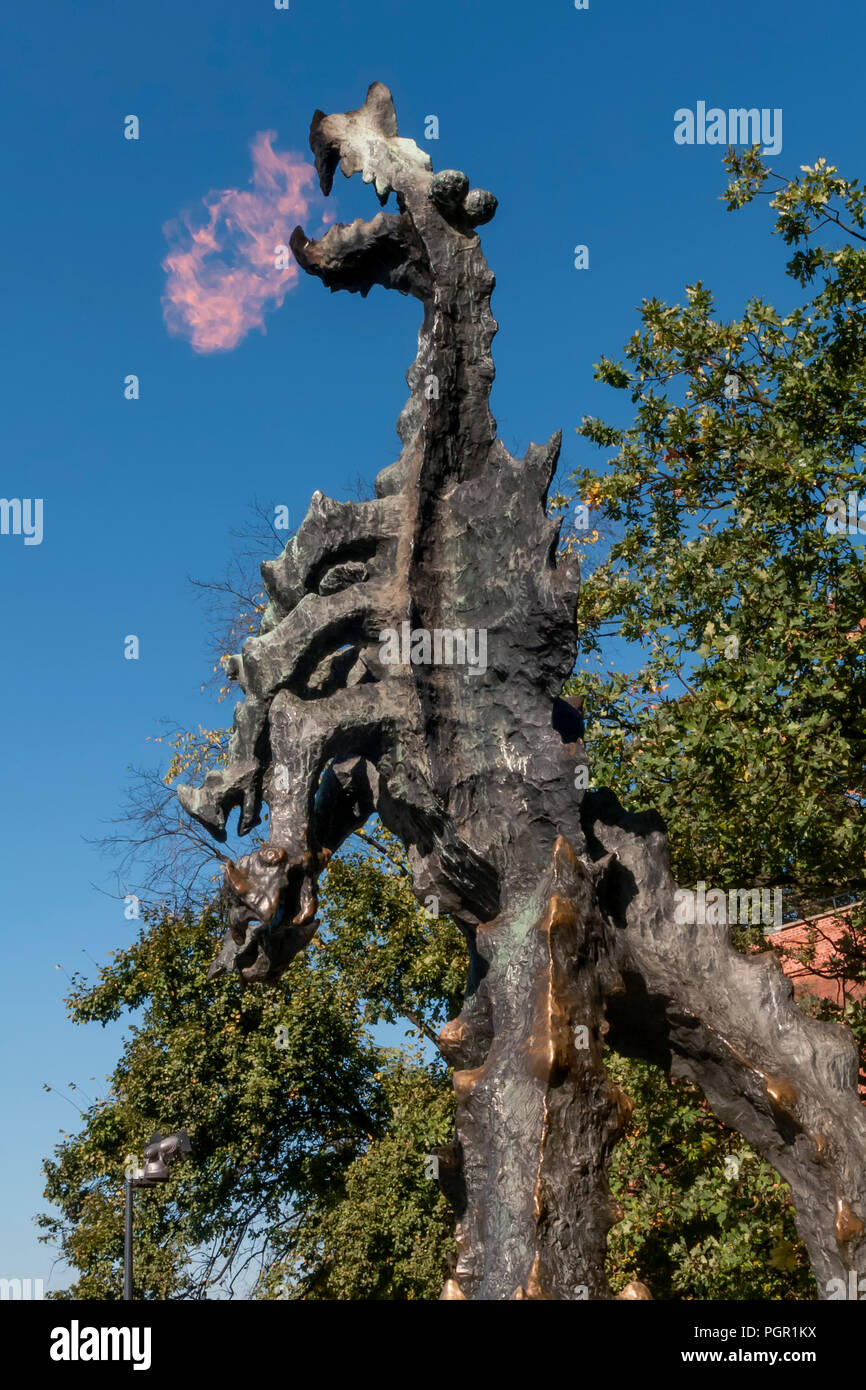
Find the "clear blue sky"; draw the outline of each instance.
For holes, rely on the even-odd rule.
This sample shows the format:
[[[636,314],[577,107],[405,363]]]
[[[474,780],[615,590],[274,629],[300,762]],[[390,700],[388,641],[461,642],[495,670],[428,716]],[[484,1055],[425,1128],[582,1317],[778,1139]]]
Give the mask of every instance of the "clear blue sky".
[[[684,285],[702,276],[729,315],[754,291],[779,299],[785,254],[763,206],[728,215],[717,198],[725,183],[719,148],[674,144],[674,110],[697,104],[783,108],[783,147],[773,164],[783,174],[824,155],[851,176],[863,176],[864,15],[850,0],[769,0],[712,7],[688,1],[593,0],[583,13],[569,0],[436,0],[293,0],[287,13],[265,0],[151,0],[143,5],[45,2],[4,7],[2,96],[5,168],[0,297],[6,346],[2,372],[3,496],[44,498],[44,543],[0,535],[6,681],[3,694],[3,1112],[5,1123],[0,1276],[49,1278],[49,1258],[30,1223],[41,1204],[40,1161],[78,1117],[41,1083],[100,1091],[117,1053],[120,1030],[76,1029],[65,1018],[61,964],[70,974],[127,942],[134,928],[111,897],[112,868],[89,844],[121,804],[130,765],[155,764],[157,721],[225,722],[200,686],[208,674],[208,629],[186,576],[219,577],[252,500],[287,504],[297,525],[316,486],[338,498],[397,456],[394,422],[407,394],[403,374],[414,356],[420,306],[395,294],[333,295],[305,276],[280,309],[230,353],[206,356],[166,332],[161,313],[165,224],[212,189],[245,187],[250,175],[249,144],[258,131],[276,130],[278,149],[306,153],[311,113],[356,107],[375,78],[392,87],[402,133],[423,142],[425,116],[440,117],[440,141],[427,144],[436,168],[457,167],[499,197],[499,212],[482,237],[497,280],[494,407],[503,440],[514,453],[564,427],[566,467],[595,454],[572,433],[582,414],[609,414],[608,393],[592,383],[592,362],[620,352],[644,295],[680,300]],[[371,190],[337,177],[334,208],[341,221],[378,210]],[[140,375],[141,400],[123,400],[123,378]],[[141,140],[123,140],[123,117],[140,116]],[[123,660],[123,637],[140,636],[141,660]],[[573,269],[574,244],[590,246],[590,270]]]

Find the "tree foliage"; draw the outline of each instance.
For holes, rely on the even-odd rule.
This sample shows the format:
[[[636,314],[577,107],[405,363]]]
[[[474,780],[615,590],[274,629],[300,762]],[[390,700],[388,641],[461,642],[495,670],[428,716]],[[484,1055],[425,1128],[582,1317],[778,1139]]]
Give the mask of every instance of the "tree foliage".
[[[866,258],[863,193],[821,160],[772,196],[776,232],[795,249],[786,272],[809,297],[783,314],[756,296],[735,321],[717,320],[711,293],[700,283],[687,287],[684,306],[647,299],[622,363],[602,358],[595,376],[632,399],[634,420],[623,430],[586,417],[578,432],[614,454],[603,473],[584,468],[574,476],[577,493],[597,519],[598,540],[581,548],[590,564],[605,531],[616,535],[584,581],[579,620],[589,667],[584,682],[595,781],[613,786],[629,806],[656,805],[668,823],[675,874],[685,884],[701,879],[720,887],[784,884],[802,894],[865,880],[866,834],[863,799],[866,752],[866,495],[862,451],[866,430]],[[771,176],[755,152],[728,153],[730,209],[754,200]],[[636,645],[635,670],[610,674],[600,666],[611,635]],[[862,497],[863,533],[839,529],[838,502]],[[818,242],[828,224],[835,234],[831,245]]]
[[[450,1235],[446,1202],[423,1172],[429,1147],[449,1140],[453,1123],[450,1084],[444,1068],[412,1050],[375,1045],[370,1025],[404,1017],[403,1004],[411,1003],[418,1028],[429,1029],[455,991],[458,950],[456,929],[423,914],[408,896],[405,879],[356,854],[332,867],[333,904],[325,903],[330,925],[292,965],[278,988],[240,990],[235,978],[206,979],[223,927],[218,910],[147,910],[136,941],[101,969],[95,985],[76,978],[68,1003],[74,1021],[104,1023],[129,1013],[133,1020],[107,1096],[89,1109],[82,1132],[63,1142],[46,1166],[46,1196],[59,1210],[39,1218],[45,1234],[80,1275],[63,1296],[109,1299],[120,1297],[125,1156],[139,1154],[152,1131],[189,1130],[193,1157],[172,1167],[170,1182],[136,1197],[136,1296],[193,1298],[272,1289],[276,1270],[286,1297],[436,1297],[446,1272]],[[399,923],[382,951],[379,936],[388,923]],[[375,1289],[370,1296],[344,1290]],[[347,874],[359,891],[353,899]]]

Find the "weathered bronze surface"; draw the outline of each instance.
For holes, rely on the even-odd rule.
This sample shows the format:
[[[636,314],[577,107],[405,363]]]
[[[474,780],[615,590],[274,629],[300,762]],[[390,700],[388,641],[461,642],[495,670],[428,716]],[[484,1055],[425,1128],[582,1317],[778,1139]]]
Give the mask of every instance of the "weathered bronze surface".
[[[456,1069],[457,1137],[444,1170],[457,1224],[458,1262],[442,1296],[446,1301],[611,1298],[604,1270],[607,1231],[617,1218],[605,1177],[610,1150],[628,1121],[629,1101],[605,1076],[601,1042],[695,1079],[721,1119],[744,1134],[789,1182],[822,1297],[828,1279],[866,1270],[866,1119],[857,1094],[857,1053],[849,1033],[802,1015],[777,961],[737,954],[725,926],[677,923],[663,826],[654,814],[628,815],[609,791],[588,791],[581,704],[560,697],[575,660],[577,569],[555,559],[559,525],[545,513],[560,435],[514,459],[498,439],[490,408],[493,279],[475,229],[495,215],[496,199],[456,170],[433,172],[429,156],[399,133],[390,92],[375,82],[359,110],[314,117],[309,139],[325,194],[338,167],[372,184],[383,206],[394,192],[398,210],[332,228],[317,242],[296,228],[290,242],[299,265],[329,288],[367,295],[376,284],[417,298],[423,306],[418,355],[407,376],[411,394],[398,422],[401,455],[377,477],[375,499],[353,504],[315,495],[295,538],[262,571],[270,601],[259,631],[230,665],[246,699],[237,705],[228,766],[178,794],[187,811],[224,840],[227,815],[237,806],[241,835],[255,827],[268,801],[270,844],[226,867],[229,930],[213,971],[235,970],[244,982],[277,980],[316,930],[316,882],[328,856],[375,811],[407,847],[416,895],[457,920],[469,945],[469,983],[462,1015],[442,1030],[441,1052]],[[388,658],[385,633],[420,635],[417,661]],[[485,660],[468,660],[469,634],[485,635]],[[644,1286],[633,1284],[620,1298],[646,1298]]]

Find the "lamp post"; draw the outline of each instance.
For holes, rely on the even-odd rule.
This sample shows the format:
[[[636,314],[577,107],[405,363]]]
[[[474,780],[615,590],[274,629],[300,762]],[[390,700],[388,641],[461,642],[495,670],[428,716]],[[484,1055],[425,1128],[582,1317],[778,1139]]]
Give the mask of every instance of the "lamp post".
[[[191,1152],[191,1145],[185,1129],[165,1137],[155,1132],[144,1151],[145,1164],[143,1169],[133,1168],[131,1164],[126,1168],[125,1179],[124,1273],[123,1284],[123,1301],[133,1301],[133,1259],[132,1250],[134,1190],[138,1188],[150,1188],[168,1180],[169,1174],[169,1161]]]

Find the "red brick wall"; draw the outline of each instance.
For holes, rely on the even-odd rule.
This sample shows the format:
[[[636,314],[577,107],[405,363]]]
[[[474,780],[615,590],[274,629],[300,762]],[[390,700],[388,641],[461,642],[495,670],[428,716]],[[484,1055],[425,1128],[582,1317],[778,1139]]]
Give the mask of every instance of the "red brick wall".
[[[814,949],[813,966],[820,969],[829,962],[834,953],[834,944],[847,928],[850,909],[838,909],[828,915],[783,927],[771,936],[772,945],[779,950],[779,957],[784,971],[793,982],[795,999],[804,994],[816,995],[842,1007],[846,999],[866,1000],[866,985],[845,983],[840,980],[822,978],[806,965],[790,958],[790,952],[812,945]],[[860,1095],[866,1100],[866,1073],[861,1069]]]

